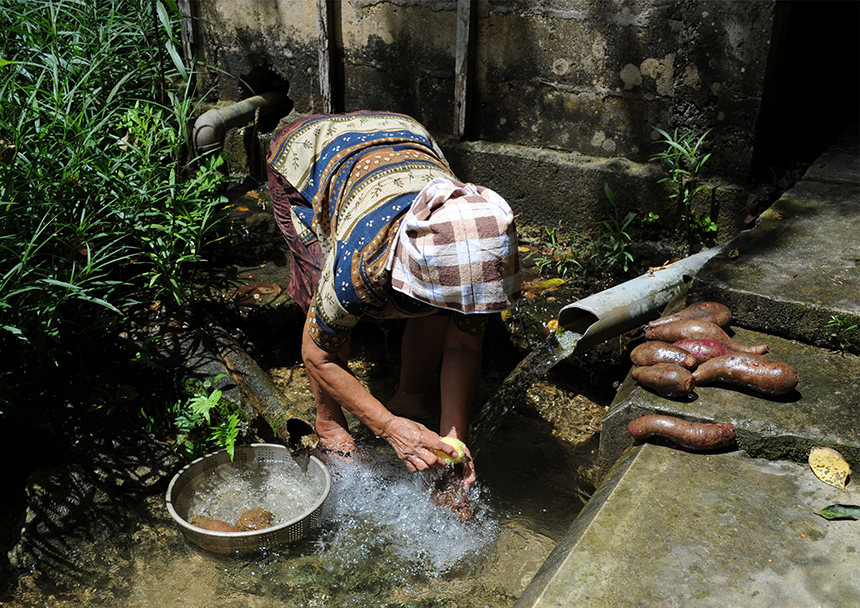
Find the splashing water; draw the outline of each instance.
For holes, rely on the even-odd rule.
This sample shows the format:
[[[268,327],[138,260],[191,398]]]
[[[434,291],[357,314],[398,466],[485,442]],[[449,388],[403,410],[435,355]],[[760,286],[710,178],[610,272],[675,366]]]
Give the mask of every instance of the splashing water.
[[[202,515],[225,522],[234,523],[245,511],[261,507],[273,513],[272,525],[284,523],[296,518],[309,510],[319,498],[324,490],[322,482],[314,475],[302,469],[297,463],[291,460],[277,461],[277,466],[272,466],[268,463],[260,463],[260,466],[244,468],[227,465],[220,467],[199,486],[189,503],[189,519],[196,515]]]
[[[578,333],[564,330],[551,333],[547,339],[524,358],[506,378],[497,392],[483,407],[479,418],[472,426],[470,433],[470,442],[472,454],[477,454],[482,446],[486,444],[498,428],[503,418],[517,403],[522,401],[533,383],[547,374],[550,369],[573,353],[582,335]]]
[[[355,464],[327,463],[332,475],[332,492],[324,506],[320,524],[323,530],[319,546],[324,560],[341,567],[364,562],[371,556],[389,555],[392,561],[409,565],[415,574],[420,573],[424,576],[437,576],[453,568],[465,560],[486,559],[499,533],[498,521],[479,485],[471,488],[469,498],[475,510],[472,520],[463,523],[450,509],[435,504],[431,498],[432,482],[442,474],[411,474],[394,455],[370,454],[370,461]]]

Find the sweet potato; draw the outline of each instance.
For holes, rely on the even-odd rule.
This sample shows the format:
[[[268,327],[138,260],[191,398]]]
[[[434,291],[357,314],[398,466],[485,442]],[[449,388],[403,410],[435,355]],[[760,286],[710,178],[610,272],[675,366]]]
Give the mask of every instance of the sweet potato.
[[[736,433],[734,425],[730,423],[693,423],[674,417],[663,415],[647,415],[630,422],[628,426],[629,433],[637,440],[644,440],[653,435],[660,436],[669,439],[678,445],[689,449],[704,450],[720,448],[729,445],[734,441]]]
[[[673,345],[682,349],[692,354],[698,364],[718,356],[729,354],[733,352],[729,349],[711,340],[693,340],[685,339],[674,342]]]
[[[641,344],[634,348],[630,356],[631,360],[635,366],[648,366],[660,363],[668,363],[691,369],[696,365],[696,358],[690,353],[682,348],[660,341],[649,341]]]
[[[271,523],[274,517],[273,513],[262,508],[256,508],[244,512],[238,519],[236,526],[240,531],[244,531],[259,530],[271,527]]]
[[[712,302],[699,302],[691,305],[677,313],[654,320],[649,325],[653,327],[680,320],[693,319],[708,321],[713,323],[723,328],[727,328],[731,323],[733,317],[731,311],[723,304]]]
[[[190,520],[191,525],[210,531],[225,532],[239,532],[238,528],[226,522],[214,519],[204,516],[199,515],[194,517]]]
[[[743,345],[733,340],[717,325],[711,322],[692,319],[693,320],[680,320],[653,327],[649,324],[646,328],[645,335],[646,339],[663,341],[670,343],[685,339],[700,340],[710,340],[725,347],[734,352],[757,354],[763,354],[769,351],[769,346],[765,344],[749,347]]]
[[[652,389],[660,395],[668,397],[685,397],[691,393],[695,385],[695,380],[690,371],[677,365],[663,363],[647,366],[635,367],[632,371],[633,378],[641,384]]]
[[[797,371],[788,364],[762,356],[743,353],[733,353],[711,359],[699,365],[693,375],[698,384],[709,384],[717,382],[722,382],[736,386],[744,387],[764,395],[783,395],[794,389],[800,381]]]

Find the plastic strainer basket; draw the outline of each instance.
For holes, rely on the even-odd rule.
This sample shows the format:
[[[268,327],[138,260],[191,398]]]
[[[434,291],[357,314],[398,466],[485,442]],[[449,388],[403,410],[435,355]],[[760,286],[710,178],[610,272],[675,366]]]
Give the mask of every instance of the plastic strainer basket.
[[[235,448],[233,462],[225,450],[209,454],[194,461],[182,469],[172,480],[166,492],[166,505],[169,512],[189,540],[206,550],[222,554],[243,554],[266,548],[272,548],[299,540],[306,535],[317,522],[324,502],[328,496],[331,486],[331,477],[325,465],[316,457],[304,454],[293,455],[286,447],[275,444],[252,444]],[[316,477],[323,489],[316,501],[308,510],[292,520],[261,530],[240,532],[222,532],[205,530],[192,525],[187,521],[189,504],[197,488],[213,474],[224,466],[254,468],[257,463],[267,463],[268,467],[290,461],[296,461],[303,471],[309,472]]]

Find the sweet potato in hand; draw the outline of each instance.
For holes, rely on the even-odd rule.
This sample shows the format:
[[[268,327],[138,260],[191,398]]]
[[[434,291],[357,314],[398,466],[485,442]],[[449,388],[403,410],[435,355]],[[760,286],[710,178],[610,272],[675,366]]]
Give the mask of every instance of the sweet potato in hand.
[[[711,359],[699,365],[693,375],[697,384],[703,385],[720,382],[746,388],[765,395],[783,395],[794,389],[800,381],[797,371],[788,364],[763,356],[737,352]]]
[[[677,365],[663,363],[647,366],[635,367],[632,371],[632,376],[636,381],[663,396],[670,397],[686,397],[691,393],[695,385],[695,379],[690,371]]]
[[[729,308],[722,304],[713,302],[699,302],[691,305],[680,312],[670,315],[655,320],[648,324],[654,327],[668,323],[681,320],[694,319],[707,321],[716,324],[722,328],[726,328],[731,324],[733,317]]]
[[[648,366],[660,363],[667,363],[681,366],[686,368],[691,369],[697,364],[696,357],[689,352],[680,347],[660,341],[649,341],[641,344],[634,348],[630,356],[632,363],[636,366]]]
[[[628,426],[629,433],[637,440],[644,440],[653,435],[659,436],[669,439],[678,445],[689,449],[704,450],[720,448],[729,445],[734,441],[736,433],[734,425],[730,423],[692,423],[679,418],[663,415],[647,415],[630,422]]]
[[[694,320],[680,320],[653,327],[649,324],[646,328],[645,335],[646,339],[663,341],[670,343],[685,339],[702,340],[709,340],[721,345],[734,352],[757,354],[761,355],[769,351],[769,346],[764,344],[748,347],[737,342],[728,336],[722,328],[711,322],[692,319]]]

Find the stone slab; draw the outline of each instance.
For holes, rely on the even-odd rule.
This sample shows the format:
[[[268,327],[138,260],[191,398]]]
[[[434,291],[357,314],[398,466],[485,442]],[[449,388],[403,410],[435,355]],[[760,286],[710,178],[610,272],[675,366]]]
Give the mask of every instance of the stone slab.
[[[855,138],[845,138],[815,161],[801,181],[787,192],[759,217],[754,228],[743,232],[730,242],[721,254],[704,266],[689,288],[689,301],[716,301],[726,304],[733,312],[736,324],[759,331],[799,340],[825,348],[847,350],[856,354],[860,353],[860,199],[860,156]]]
[[[807,465],[752,458],[742,451],[722,454],[696,454],[646,443],[626,451],[514,606],[518,608],[654,606],[707,608],[712,607],[860,606],[860,521],[824,519],[815,513],[831,503],[860,504],[860,487],[851,482],[844,492],[819,482]]]
[[[625,379],[601,427],[600,453],[601,469],[608,470],[624,449],[634,443],[627,430],[628,423],[641,415],[660,413],[700,422],[732,422],[737,428],[737,444],[751,455],[804,462],[812,445],[829,446],[840,450],[852,464],[860,470],[860,359],[849,354],[825,350],[795,341],[738,328],[733,333],[736,341],[746,345],[768,343],[771,349],[769,357],[785,362],[798,370],[800,382],[795,390],[784,396],[768,397],[726,385],[698,386],[694,388],[694,399],[685,401],[663,397],[635,382],[630,375]]]

